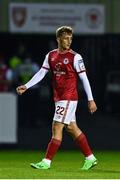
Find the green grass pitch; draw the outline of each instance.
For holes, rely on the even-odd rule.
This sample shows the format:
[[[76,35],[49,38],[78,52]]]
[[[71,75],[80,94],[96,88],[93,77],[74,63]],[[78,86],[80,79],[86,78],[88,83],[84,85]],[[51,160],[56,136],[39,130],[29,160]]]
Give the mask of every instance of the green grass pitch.
[[[41,160],[44,156],[44,152],[38,151],[6,151],[0,150],[0,179],[119,179],[120,177],[120,151],[96,151],[95,154],[99,161],[98,165],[88,171],[83,171],[80,169],[83,164],[84,158],[80,152],[76,151],[58,151],[52,163],[51,169],[47,170],[39,170],[31,168],[30,165],[31,162],[37,162]]]

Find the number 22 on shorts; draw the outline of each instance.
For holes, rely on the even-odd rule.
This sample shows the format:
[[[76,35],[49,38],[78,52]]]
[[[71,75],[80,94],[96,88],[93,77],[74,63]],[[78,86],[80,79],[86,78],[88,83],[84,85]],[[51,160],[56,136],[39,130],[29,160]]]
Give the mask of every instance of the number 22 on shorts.
[[[56,114],[63,115],[64,113],[65,108],[60,106],[57,106],[56,109]]]

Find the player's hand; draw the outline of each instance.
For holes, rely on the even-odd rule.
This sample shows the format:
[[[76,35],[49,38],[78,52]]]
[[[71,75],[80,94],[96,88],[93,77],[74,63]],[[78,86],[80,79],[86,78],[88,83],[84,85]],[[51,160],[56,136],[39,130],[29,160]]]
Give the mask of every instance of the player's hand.
[[[92,101],[88,101],[88,107],[89,111],[91,114],[95,112],[97,109],[96,102],[95,104],[94,100],[90,100]]]
[[[18,86],[16,89],[17,93],[20,95],[22,95],[27,89],[25,85],[20,85],[22,86]]]

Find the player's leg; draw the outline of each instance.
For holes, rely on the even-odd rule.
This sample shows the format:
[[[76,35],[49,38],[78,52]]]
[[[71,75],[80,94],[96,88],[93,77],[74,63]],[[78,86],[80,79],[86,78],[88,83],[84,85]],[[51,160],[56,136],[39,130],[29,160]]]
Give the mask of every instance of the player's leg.
[[[82,131],[78,127],[75,121],[73,122],[72,122],[68,125],[66,127],[67,132],[69,132],[69,133],[73,138],[76,144],[81,150],[85,157],[87,157],[92,154],[92,150],[91,150],[86,137]]]
[[[45,157],[41,162],[34,164],[32,162],[31,166],[38,169],[46,169],[50,168],[50,165],[52,160],[55,155],[61,144],[62,139],[62,135],[63,129],[65,125],[65,122],[64,122],[66,115],[69,103],[69,101],[59,101],[55,103],[55,112],[53,120],[52,131],[52,136],[51,140],[48,145],[46,152]]]
[[[70,134],[73,138],[75,142],[78,147],[82,152],[85,157],[85,162],[82,168],[83,170],[87,170],[91,168],[92,167],[97,164],[97,160],[93,154],[93,153],[88,143],[87,139],[85,135],[78,127],[76,123],[76,121],[73,121],[75,122],[71,122],[68,126],[67,124],[66,129]]]
[[[49,169],[51,164],[51,162],[56,153],[59,148],[61,144],[62,138],[62,134],[64,126],[65,125],[59,122],[54,121],[52,127],[52,137],[47,147],[47,148],[46,152],[45,157],[41,162],[35,163],[31,163],[31,166],[37,169]]]
[[[59,122],[54,121],[53,123],[52,130],[52,138],[48,145],[45,156],[45,159],[49,160],[51,162],[56,153],[60,146],[62,141],[62,134],[64,126],[65,125]]]

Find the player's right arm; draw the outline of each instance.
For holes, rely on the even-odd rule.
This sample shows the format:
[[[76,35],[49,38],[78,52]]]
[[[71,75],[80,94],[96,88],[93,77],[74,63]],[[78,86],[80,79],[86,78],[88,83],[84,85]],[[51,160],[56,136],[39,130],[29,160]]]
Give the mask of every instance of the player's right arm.
[[[41,68],[30,80],[31,81],[29,81],[24,85],[18,86],[16,89],[17,93],[20,95],[21,95],[29,88],[33,86],[42,80],[45,76],[49,70],[50,69],[48,61],[48,54],[47,54],[45,59]]]
[[[86,71],[82,57],[81,58],[80,54],[76,54],[76,56],[74,60],[74,66],[78,75],[81,80],[83,84],[84,89],[86,93],[88,101],[88,108],[90,113],[94,113],[97,109],[96,103],[95,102],[93,98],[91,87],[87,76]]]

